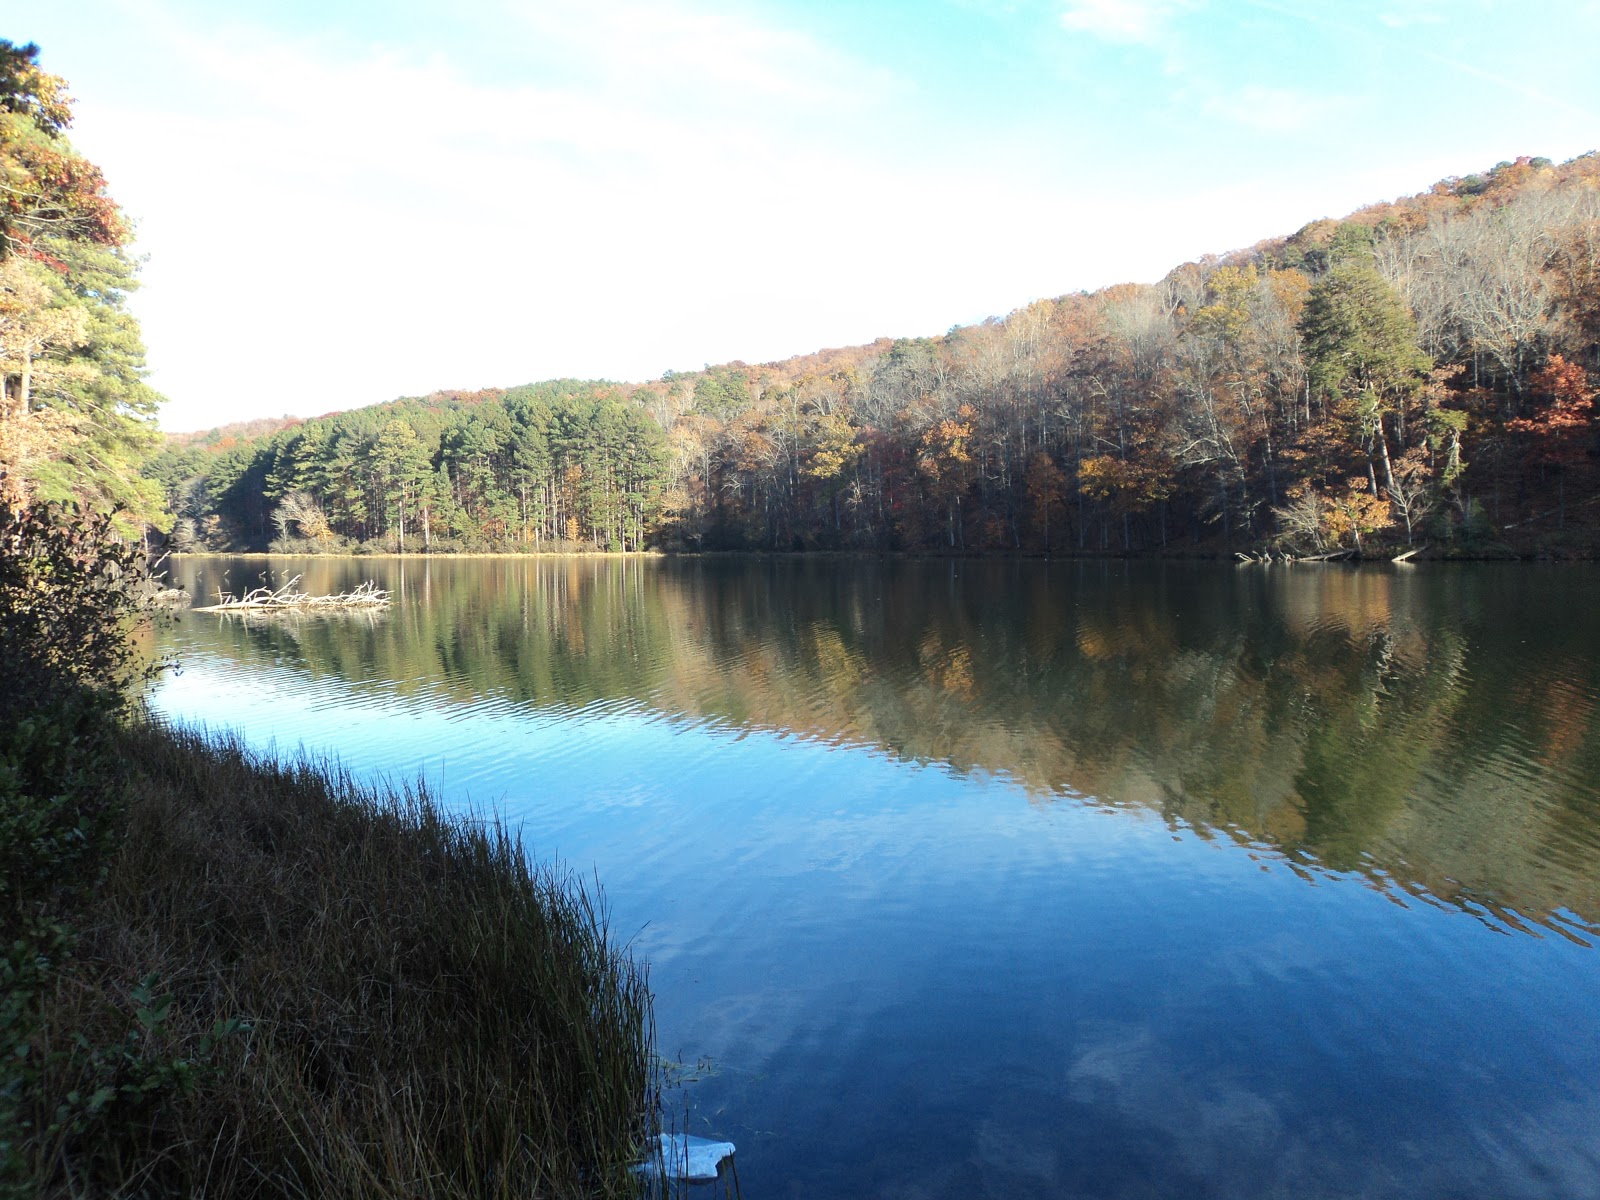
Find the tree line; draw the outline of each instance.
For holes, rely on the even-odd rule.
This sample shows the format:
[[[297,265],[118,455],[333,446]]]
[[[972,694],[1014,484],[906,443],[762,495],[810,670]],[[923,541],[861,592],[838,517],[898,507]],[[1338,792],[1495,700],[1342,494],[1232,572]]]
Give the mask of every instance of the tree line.
[[[1155,286],[1126,285],[1048,300],[941,338],[900,340],[758,368],[720,367],[692,381],[666,380],[649,389],[675,452],[674,488],[663,511],[663,537],[688,545],[1062,552],[1284,547],[1301,553],[1436,541],[1489,549],[1531,517],[1542,535],[1560,540],[1572,500],[1593,494],[1592,374],[1600,332],[1594,286],[1600,258],[1600,158],[1591,155],[1560,166],[1528,158],[1253,247],[1180,267]]]
[[[271,421],[161,441],[137,325],[124,304],[137,279],[127,225],[96,168],[70,146],[66,84],[39,69],[37,47],[0,44],[0,487],[10,499],[78,500],[165,532],[182,548],[307,550],[816,549],[965,553],[1382,553],[1423,543],[1465,553],[1594,553],[1598,547],[1594,401],[1600,346],[1600,154],[1561,163],[1526,157],[1232,253],[1183,264],[1154,285],[1128,284],[1046,300],[940,337],[890,339],[753,366],[737,361],[634,385],[569,380],[410,399],[310,420]]]
[[[622,551],[642,550],[654,532],[667,474],[665,439],[659,426],[609,384],[556,381],[499,391],[444,394],[286,424],[256,439],[226,435],[171,445],[147,469],[164,486],[175,520],[172,537],[180,548],[266,546],[283,551],[334,551],[362,546],[421,551],[581,548]]]
[[[215,434],[170,447],[151,464],[178,519],[179,544],[334,548],[360,544],[427,549],[634,548],[1053,553],[1381,552],[1428,543],[1465,552],[1594,550],[1594,372],[1600,360],[1600,156],[1559,164],[1528,157],[1237,252],[1181,265],[1156,285],[1124,285],[1047,300],[941,337],[886,340],[757,366],[734,362],[632,386],[571,380],[479,393],[447,393],[285,426],[251,439]]]

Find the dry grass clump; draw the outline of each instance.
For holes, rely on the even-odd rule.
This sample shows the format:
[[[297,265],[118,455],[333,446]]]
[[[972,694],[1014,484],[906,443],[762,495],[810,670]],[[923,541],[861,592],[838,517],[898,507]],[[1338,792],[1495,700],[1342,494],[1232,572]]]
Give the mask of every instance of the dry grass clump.
[[[500,825],[445,816],[422,790],[372,791],[319,764],[271,762],[233,743],[136,722],[124,735],[128,796],[124,835],[75,921],[81,935],[70,968],[53,973],[31,1041],[41,1075],[28,1100],[26,1152],[40,1185],[52,1196],[169,1195],[248,1197],[587,1197],[637,1194],[641,1181],[629,1169],[653,1129],[658,1097],[646,976],[612,940],[592,898],[569,875],[530,866],[517,837]]]

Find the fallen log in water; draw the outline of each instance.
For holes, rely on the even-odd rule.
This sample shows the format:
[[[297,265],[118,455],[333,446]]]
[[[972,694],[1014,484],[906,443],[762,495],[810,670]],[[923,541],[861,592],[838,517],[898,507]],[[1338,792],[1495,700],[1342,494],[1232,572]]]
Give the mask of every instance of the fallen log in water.
[[[1287,564],[1307,562],[1325,562],[1347,559],[1355,553],[1349,548],[1311,555],[1297,555],[1284,551],[1264,550],[1258,555],[1240,551],[1234,553],[1240,564],[1269,564],[1278,563]]]
[[[368,581],[349,592],[320,596],[294,590],[301,577],[297,576],[278,589],[263,587],[252,590],[241,597],[218,591],[218,603],[191,611],[251,614],[342,610],[347,609],[372,610],[387,607],[390,602],[388,592],[377,587],[374,581]]]

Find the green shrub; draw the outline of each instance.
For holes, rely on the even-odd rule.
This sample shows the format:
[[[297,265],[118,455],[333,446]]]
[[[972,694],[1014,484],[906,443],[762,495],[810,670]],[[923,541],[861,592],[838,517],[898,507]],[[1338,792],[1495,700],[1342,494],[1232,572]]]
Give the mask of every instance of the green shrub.
[[[147,579],[140,549],[117,539],[110,515],[92,513],[74,506],[46,504],[15,508],[0,502],[0,652],[7,667],[8,687],[0,691],[0,721],[9,721],[63,699],[92,697],[110,710],[123,711],[130,702],[127,690],[135,675],[136,656],[126,634],[141,610]]]
[[[110,516],[52,504],[17,507],[0,503],[0,661],[6,665],[7,684],[0,697],[0,988],[0,1188],[30,1196],[35,1182],[24,1148],[36,1137],[77,1122],[92,1108],[108,1106],[100,1092],[63,1094],[43,1117],[27,1103],[53,1060],[98,1053],[85,1039],[51,1048],[42,1036],[46,998],[57,985],[77,946],[76,917],[104,875],[121,817],[126,792],[116,746],[119,724],[132,708],[130,687],[140,673],[128,633],[147,591],[140,553],[117,539]]]

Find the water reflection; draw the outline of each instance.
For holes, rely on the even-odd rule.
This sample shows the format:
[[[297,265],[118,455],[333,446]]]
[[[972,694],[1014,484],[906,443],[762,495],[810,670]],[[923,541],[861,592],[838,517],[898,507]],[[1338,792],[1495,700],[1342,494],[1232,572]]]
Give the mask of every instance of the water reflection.
[[[1457,903],[1505,928],[1541,927],[1587,941],[1600,917],[1600,743],[1596,727],[1600,632],[1588,599],[1600,577],[1587,568],[1272,569],[1120,564],[495,560],[180,561],[173,575],[196,596],[300,573],[308,591],[340,591],[371,577],[394,593],[396,607],[380,618],[251,623],[189,615],[178,634],[185,654],[291,666],[307,678],[339,681],[338,707],[413,697],[458,713],[633,713],[719,727],[768,730],[1014,780],[1034,804],[1090,803],[1137,808],[1305,871],[1358,871],[1391,894]]]

